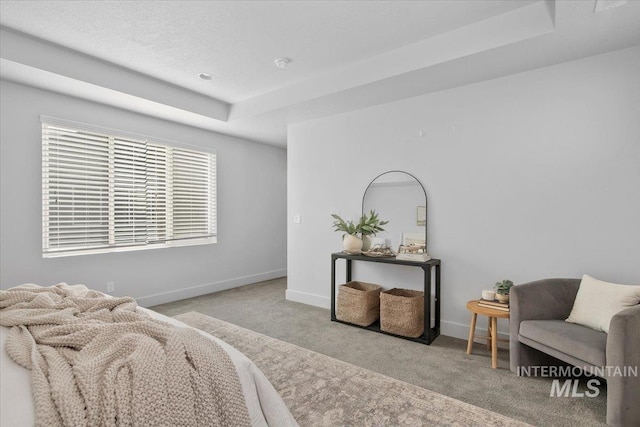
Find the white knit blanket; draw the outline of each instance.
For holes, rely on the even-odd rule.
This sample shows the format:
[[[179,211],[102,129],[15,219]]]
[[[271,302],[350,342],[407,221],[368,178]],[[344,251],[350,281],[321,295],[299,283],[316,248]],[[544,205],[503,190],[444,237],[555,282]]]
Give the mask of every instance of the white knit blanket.
[[[111,298],[80,285],[60,284],[52,287],[24,285],[0,292],[0,325],[13,327],[6,342],[6,351],[15,362],[32,371],[32,389],[35,401],[36,425],[95,426],[249,426],[250,420],[234,363],[219,345],[191,329],[174,327],[137,312],[135,299],[129,297]]]

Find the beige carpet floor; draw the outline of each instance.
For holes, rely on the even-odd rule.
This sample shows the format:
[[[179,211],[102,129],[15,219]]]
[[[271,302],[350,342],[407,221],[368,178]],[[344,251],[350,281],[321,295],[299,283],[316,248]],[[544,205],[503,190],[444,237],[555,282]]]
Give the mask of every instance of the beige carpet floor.
[[[228,323],[197,312],[188,312],[173,317],[187,324],[221,338],[249,357],[264,373],[281,395],[292,413],[301,426],[527,426],[527,424],[463,402],[303,348]]]
[[[151,307],[155,311],[170,316],[196,311],[239,326],[413,385],[540,427],[605,427],[606,401],[606,386],[596,398],[550,397],[552,379],[519,377],[509,371],[509,351],[502,348],[498,353],[498,369],[491,369],[490,362],[491,355],[484,345],[476,344],[472,355],[466,355],[467,341],[442,335],[429,346],[330,321],[328,310],[286,300],[287,278],[281,278]],[[586,391],[585,382],[581,382],[579,392]]]

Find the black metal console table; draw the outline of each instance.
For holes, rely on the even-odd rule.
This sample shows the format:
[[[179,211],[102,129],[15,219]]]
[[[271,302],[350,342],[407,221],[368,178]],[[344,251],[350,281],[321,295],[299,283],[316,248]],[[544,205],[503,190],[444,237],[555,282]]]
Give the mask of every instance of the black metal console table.
[[[440,335],[440,269],[441,263],[439,259],[432,259],[425,262],[421,262],[398,260],[394,257],[369,257],[361,255],[353,255],[340,252],[331,254],[331,320],[342,323],[418,342],[429,345],[436,338]],[[359,261],[410,266],[422,268],[424,275],[424,332],[422,336],[415,338],[401,336],[383,331],[380,328],[379,320],[370,326],[364,327],[346,322],[341,321],[336,318],[336,303],[335,268],[337,259],[346,259],[346,282],[352,281],[352,261]],[[435,300],[434,327],[431,327],[431,306],[430,301],[432,284],[431,275],[431,267],[435,267]]]

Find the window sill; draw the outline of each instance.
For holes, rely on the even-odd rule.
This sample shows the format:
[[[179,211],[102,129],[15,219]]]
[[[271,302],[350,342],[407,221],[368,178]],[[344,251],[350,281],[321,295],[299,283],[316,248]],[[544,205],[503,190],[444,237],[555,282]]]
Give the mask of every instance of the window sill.
[[[153,244],[141,246],[135,246],[113,247],[90,249],[83,249],[57,252],[45,253],[41,254],[43,258],[56,258],[73,256],[88,255],[123,252],[140,251],[155,249],[171,248],[175,247],[196,246],[213,244],[217,244],[217,236],[198,239],[193,239],[177,240],[169,243]]]

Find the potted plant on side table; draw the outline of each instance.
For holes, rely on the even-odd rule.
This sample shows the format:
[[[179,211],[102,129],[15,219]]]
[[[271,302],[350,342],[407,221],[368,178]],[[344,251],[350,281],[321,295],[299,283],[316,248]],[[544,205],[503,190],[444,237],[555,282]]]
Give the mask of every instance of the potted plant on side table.
[[[346,253],[359,253],[363,248],[363,239],[357,236],[359,234],[364,238],[367,236],[374,235],[379,232],[385,230],[381,227],[389,222],[387,221],[381,221],[375,211],[371,210],[369,214],[361,216],[357,224],[352,221],[346,221],[336,214],[330,214],[334,219],[333,227],[335,231],[340,231],[344,233],[343,238],[343,248]]]
[[[496,293],[496,299],[501,302],[505,303],[509,303],[509,295],[511,287],[515,284],[510,280],[502,280],[501,282],[497,282],[494,286]]]
[[[363,243],[361,239],[356,235],[360,232],[359,228],[359,224],[354,224],[353,221],[346,221],[336,214],[331,214],[335,221],[333,222],[334,231],[340,231],[344,233],[343,238],[343,248],[346,253],[359,253],[362,247]]]

